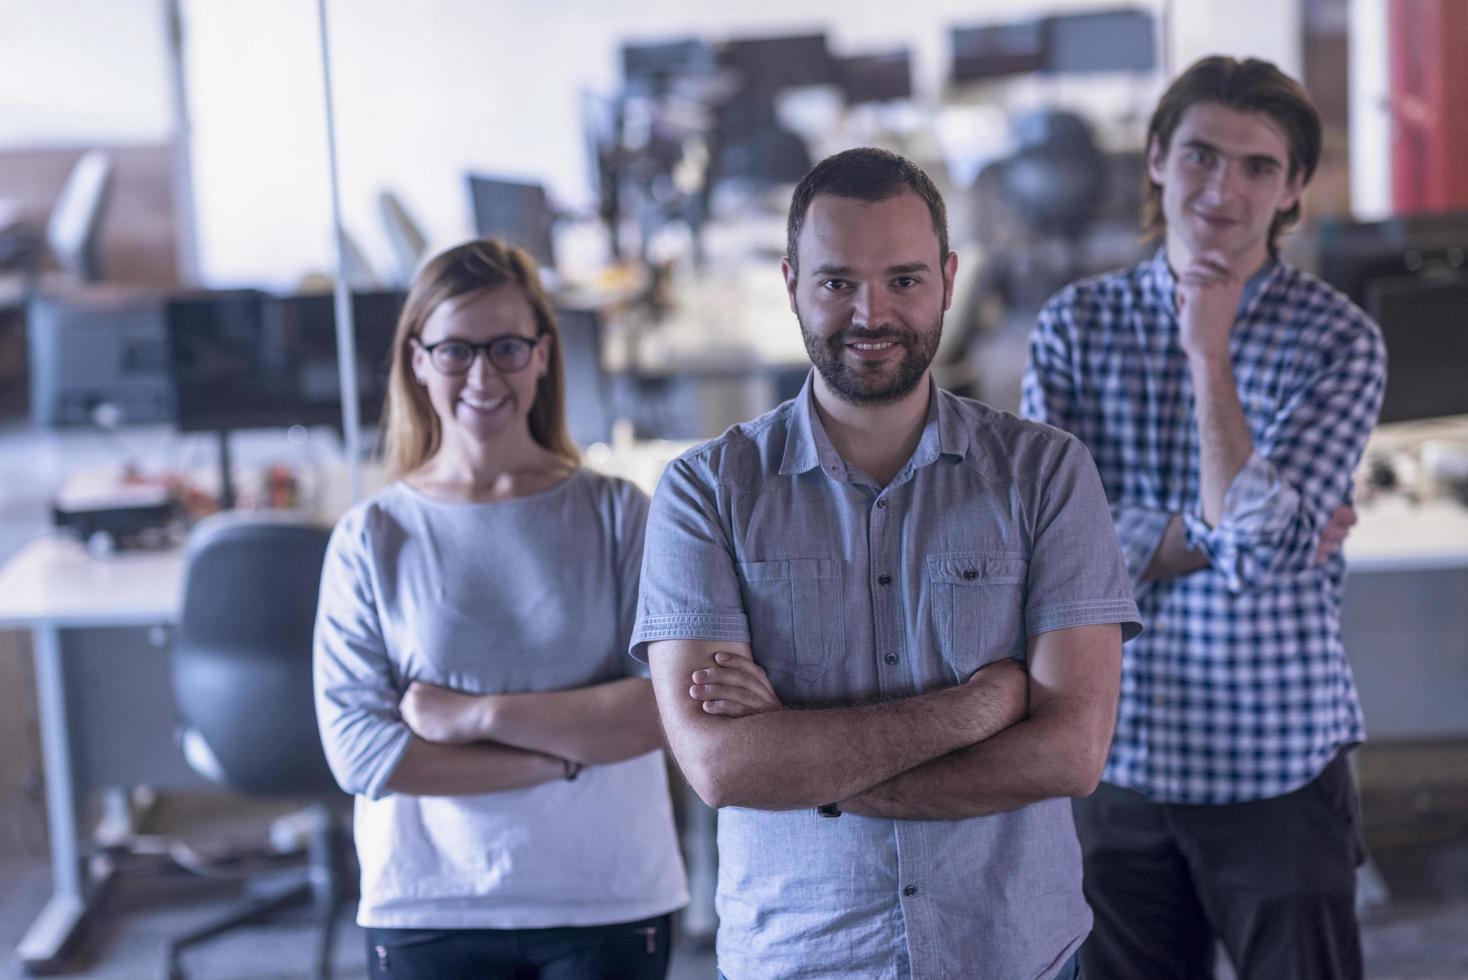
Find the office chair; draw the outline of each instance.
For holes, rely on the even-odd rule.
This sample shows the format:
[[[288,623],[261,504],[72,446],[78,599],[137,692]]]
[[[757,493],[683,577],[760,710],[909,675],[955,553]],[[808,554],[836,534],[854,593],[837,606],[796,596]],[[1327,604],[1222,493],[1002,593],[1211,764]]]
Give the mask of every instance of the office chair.
[[[100,150],[92,150],[82,155],[73,167],[49,218],[46,231],[47,243],[65,272],[84,282],[94,282],[103,278],[101,258],[101,229],[111,194],[113,179],[113,163],[110,155]]]
[[[307,868],[252,881],[261,895],[223,917],[167,944],[166,964],[169,980],[182,979],[180,951],[237,928],[266,920],[293,906],[312,905],[318,929],[315,976],[328,977],[335,921],[345,896],[348,835],[331,805],[342,795],[328,768],[317,729],[312,689],[312,639],[320,577],[329,531],[286,514],[257,515],[227,512],[198,524],[188,541],[182,614],[172,654],[171,672],[185,758],[205,777],[250,796],[311,798]]]

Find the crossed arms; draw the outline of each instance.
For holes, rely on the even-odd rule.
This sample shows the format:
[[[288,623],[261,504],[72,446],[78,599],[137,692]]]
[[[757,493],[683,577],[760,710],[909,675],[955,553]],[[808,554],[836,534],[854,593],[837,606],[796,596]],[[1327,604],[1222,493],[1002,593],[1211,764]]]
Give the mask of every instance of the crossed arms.
[[[564,778],[576,766],[608,764],[640,756],[662,746],[650,682],[640,677],[626,677],[564,690],[492,695],[469,694],[413,680],[391,654],[373,590],[372,544],[361,527],[344,523],[334,535],[325,560],[315,640],[314,675],[317,717],[327,758],[340,786],[349,793],[378,798],[391,793],[414,795],[468,795],[519,789]],[[627,559],[640,561],[640,548]]]
[[[1244,415],[1228,346],[1240,284],[1203,264],[1180,275],[1180,294],[1218,292],[1207,324],[1192,327],[1204,339],[1183,343],[1195,403],[1200,487],[1196,514],[1164,513],[1129,500],[1113,485],[1113,516],[1134,582],[1174,578],[1211,567],[1221,573],[1230,591],[1269,587],[1278,578],[1325,562],[1337,554],[1357,516],[1348,504],[1352,474],[1380,404],[1385,355],[1378,336],[1366,329],[1342,330],[1323,343],[1317,361],[1255,432]],[[1083,356],[1078,347],[1088,328],[1082,320],[1083,305],[1062,294],[1042,310],[1031,344],[1022,404],[1023,415],[1075,432],[1101,395],[1081,392],[1076,385]]]
[[[931,820],[960,819],[1013,809],[1045,798],[1088,794],[1097,785],[1115,724],[1121,653],[1121,626],[1105,624],[1050,631],[1029,638],[1029,675],[1008,659],[986,666],[961,685],[925,694],[847,707],[788,709],[755,690],[763,679],[747,644],[682,640],[653,642],[647,647],[656,696],[668,742],[690,784],[709,805],[774,810],[795,809],[839,802],[841,810],[866,816]]]
[[[413,681],[399,703],[400,714],[413,736],[387,783],[387,790],[415,795],[456,795],[517,789],[565,777],[570,762],[574,767],[616,763],[663,747],[649,682],[640,678],[627,678],[570,690],[501,695],[474,695]]]

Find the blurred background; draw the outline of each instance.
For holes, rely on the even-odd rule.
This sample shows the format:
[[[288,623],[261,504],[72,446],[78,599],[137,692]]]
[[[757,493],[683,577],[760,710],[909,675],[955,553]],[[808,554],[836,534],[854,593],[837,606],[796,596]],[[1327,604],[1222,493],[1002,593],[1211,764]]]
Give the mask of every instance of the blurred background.
[[[899,8],[872,0],[639,1],[312,0],[2,0],[0,13],[0,971],[127,977],[158,971],[163,942],[194,927],[315,840],[283,807],[210,786],[186,757],[176,652],[187,528],[217,510],[296,509],[328,523],[380,477],[373,461],[389,345],[406,286],[423,258],[476,234],[508,237],[538,258],[561,314],[572,431],[590,464],[651,486],[675,452],[792,397],[809,369],[779,273],[790,188],[815,160],[852,145],[882,145],[916,160],[944,191],[960,270],[936,370],[945,386],[1013,410],[1036,309],[1067,281],[1138,260],[1144,126],[1169,77],[1207,53],[1265,57],[1304,82],[1326,121],[1325,154],[1285,253],[1351,296],[1383,325],[1391,360],[1386,407],[1360,475],[1344,628],[1373,742],[1356,754],[1374,862],[1362,874],[1372,976],[1468,976],[1468,207],[1468,114],[1450,105],[1468,89],[1468,5],[1459,0],[910,0]],[[308,916],[264,947],[230,936],[190,954],[196,976],[300,976],[314,939]],[[696,899],[683,921],[680,975],[711,976],[712,817],[690,798],[682,816]],[[362,975],[360,940],[349,930],[336,949],[342,975]]]

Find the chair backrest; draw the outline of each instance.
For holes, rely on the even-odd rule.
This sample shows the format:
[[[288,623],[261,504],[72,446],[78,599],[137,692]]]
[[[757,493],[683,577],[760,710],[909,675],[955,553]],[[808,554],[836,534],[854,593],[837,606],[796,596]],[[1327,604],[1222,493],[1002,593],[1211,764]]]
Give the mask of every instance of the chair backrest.
[[[378,197],[379,210],[395,262],[394,284],[406,288],[410,286],[418,266],[427,252],[427,242],[421,228],[395,193],[389,190],[382,190]]]
[[[287,516],[223,515],[201,523],[188,541],[183,611],[173,651],[172,675],[179,720],[206,744],[229,786],[246,794],[271,796],[320,795],[338,792],[321,747],[315,716],[312,682],[312,640],[319,585],[329,530]]]
[[[74,166],[49,218],[46,233],[47,242],[64,271],[84,281],[97,281],[103,277],[101,265],[101,227],[112,188],[113,168],[111,155],[99,150],[92,150],[82,155]]]

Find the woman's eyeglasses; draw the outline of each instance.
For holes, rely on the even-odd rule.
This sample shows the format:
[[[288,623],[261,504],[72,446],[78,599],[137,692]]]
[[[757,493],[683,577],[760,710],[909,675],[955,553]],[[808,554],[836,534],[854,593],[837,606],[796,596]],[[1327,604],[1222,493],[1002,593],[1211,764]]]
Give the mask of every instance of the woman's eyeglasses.
[[[517,335],[505,335],[483,343],[477,343],[449,338],[429,345],[413,340],[429,357],[430,362],[437,371],[446,375],[461,375],[470,370],[477,355],[482,353],[496,370],[503,373],[515,373],[528,366],[532,352],[540,338],[529,338]]]

